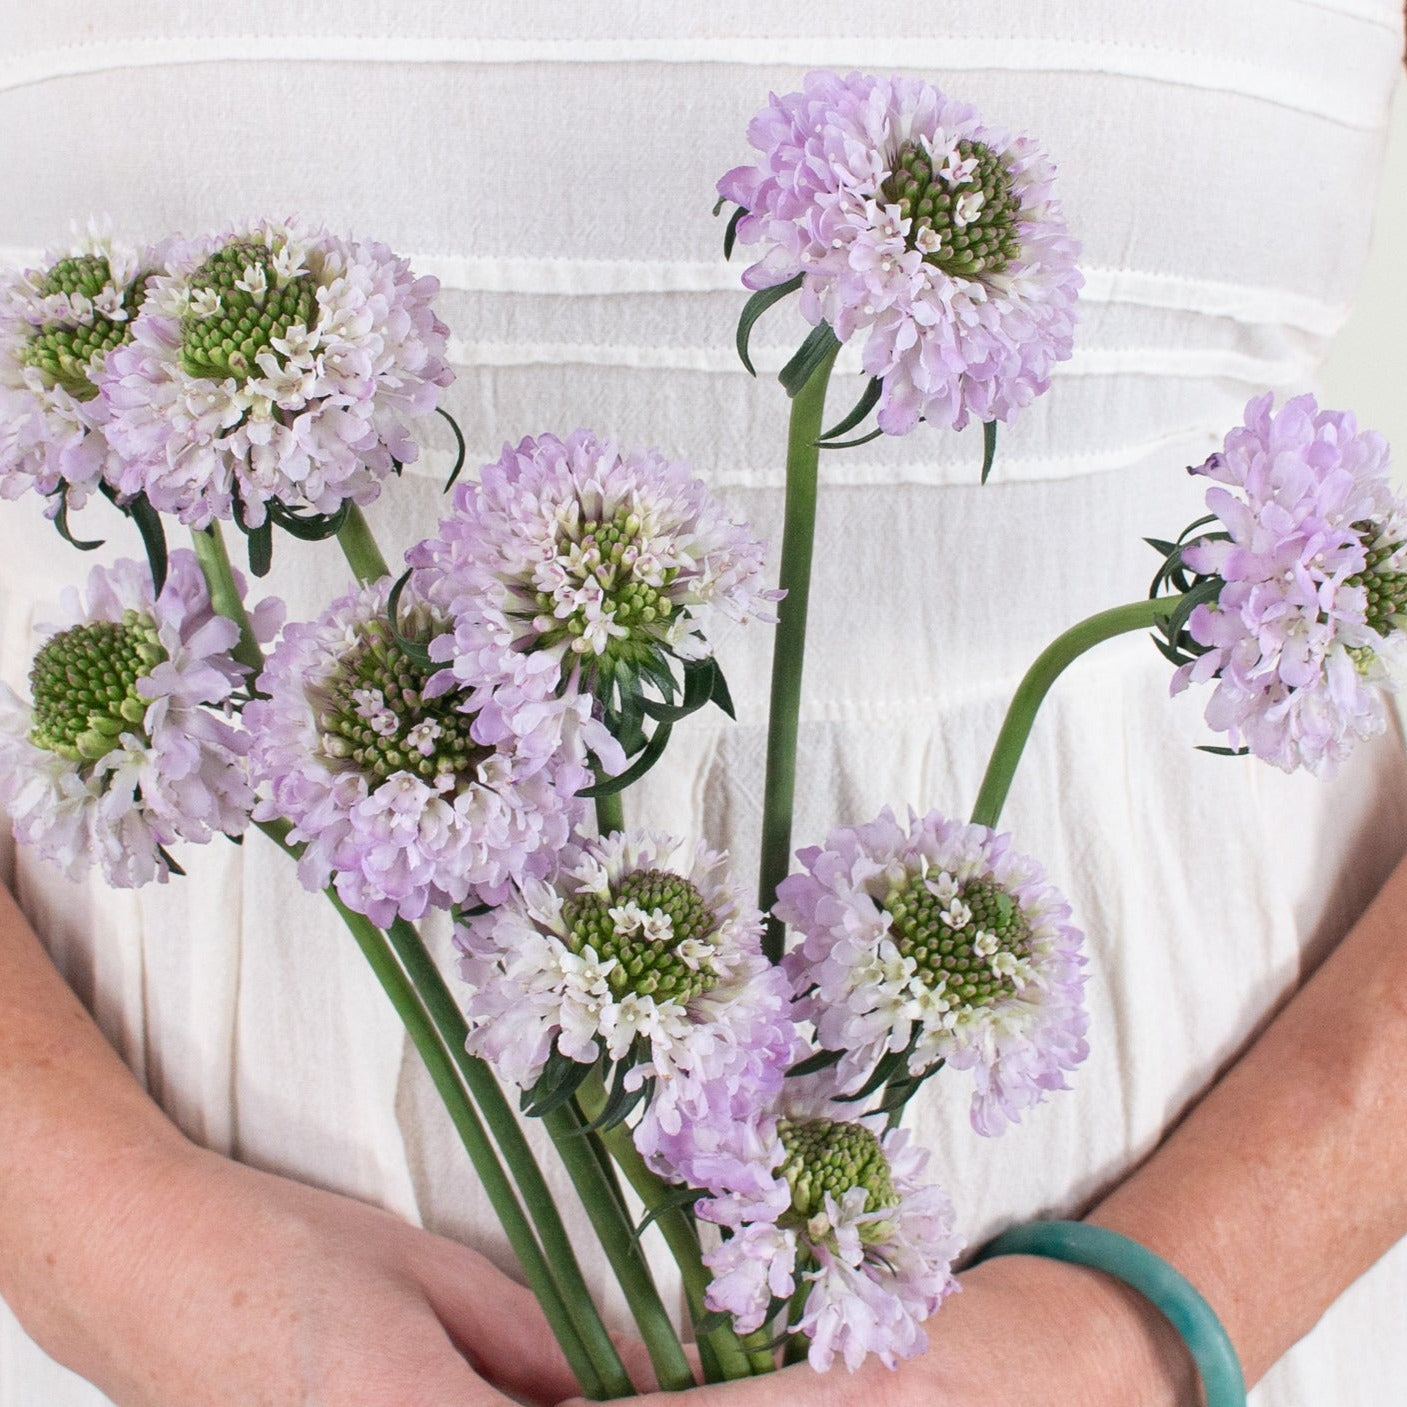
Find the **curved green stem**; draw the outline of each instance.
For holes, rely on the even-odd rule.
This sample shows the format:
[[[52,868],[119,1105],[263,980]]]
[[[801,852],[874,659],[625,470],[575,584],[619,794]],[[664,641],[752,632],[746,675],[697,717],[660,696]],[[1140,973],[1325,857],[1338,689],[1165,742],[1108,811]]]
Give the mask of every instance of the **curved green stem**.
[[[670,1204],[671,1189],[649,1168],[624,1123],[600,1132],[599,1138],[658,1227],[681,1272],[682,1285],[696,1327],[709,1314],[704,1299],[712,1276],[703,1262],[700,1244],[693,1224],[683,1208]],[[725,1380],[748,1376],[754,1372],[771,1371],[775,1364],[770,1353],[750,1350],[731,1328],[725,1325],[698,1334],[700,1345],[712,1353]],[[592,1073],[577,1095],[589,1119],[598,1118],[605,1105],[606,1095],[598,1073]]]
[[[1181,596],[1171,596],[1135,602],[1098,613],[1064,632],[1037,658],[1017,688],[992,752],[972,815],[972,823],[990,827],[996,825],[1037,712],[1051,686],[1067,666],[1093,646],[1120,634],[1152,627],[1175,611]]]
[[[579,1111],[569,1102],[544,1115],[543,1121],[558,1150],[634,1316],[663,1391],[679,1391],[695,1385],[693,1373],[612,1182],[598,1137],[589,1131]]]
[[[597,1310],[554,1199],[521,1126],[489,1065],[467,1052],[467,1022],[413,923],[397,918],[388,931],[389,940],[477,1105],[514,1177],[553,1270],[577,1332],[586,1345],[611,1397],[630,1396],[633,1390],[625,1368]]]
[[[595,798],[595,811],[599,835],[603,837],[613,832],[624,830],[623,793],[617,792]]]
[[[574,1374],[588,1396],[599,1400],[608,1395],[606,1386],[575,1327],[558,1283],[482,1124],[425,1009],[384,934],[365,917],[348,909],[331,887],[324,892],[351,933],[387,995],[426,1066],[513,1249]],[[303,847],[289,844],[287,822],[259,823],[259,828],[285,851],[296,856]]]
[[[764,947],[772,963],[780,960],[784,941],[783,925],[770,915],[777,887],[790,870],[798,725],[816,512],[819,447],[827,388],[836,353],[832,351],[818,366],[793,400],[788,439],[784,525],[779,584],[787,594],[779,604],[771,680],[758,907],[768,915]]]
[[[337,539],[347,561],[359,583],[365,586],[389,575],[389,568],[359,505],[351,504],[346,520],[337,533]]]
[[[219,614],[235,622],[240,628],[240,638],[231,653],[236,660],[249,667],[251,685],[263,669],[264,659],[236,584],[219,524],[213,520],[207,529],[191,529],[193,549],[205,577],[213,608]]]

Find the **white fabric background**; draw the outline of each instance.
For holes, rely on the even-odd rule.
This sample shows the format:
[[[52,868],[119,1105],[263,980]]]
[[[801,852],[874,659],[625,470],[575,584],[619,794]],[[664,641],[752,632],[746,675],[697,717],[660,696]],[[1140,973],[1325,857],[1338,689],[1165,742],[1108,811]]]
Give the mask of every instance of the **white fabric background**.
[[[1076,357],[1002,442],[994,483],[978,489],[979,436],[928,430],[826,459],[803,722],[798,844],[890,805],[967,809],[1010,688],[1039,648],[1080,615],[1144,594],[1155,560],[1139,538],[1174,534],[1199,512],[1199,487],[1186,477],[1259,389],[1304,390],[1347,314],[1363,264],[1402,32],[1395,0],[1258,0],[1131,6],[1112,0],[869,5],[726,0],[703,11],[613,0],[588,6],[326,3],[26,5],[10,0],[0,8],[0,254],[22,259],[100,210],[133,236],[217,227],[246,213],[294,211],[386,240],[443,279],[459,380],[448,397],[479,463],[524,434],[586,425],[690,459],[764,535],[779,536],[784,399],[769,376],[799,339],[799,323],[778,311],[758,328],[760,381],[745,377],[730,347],[741,296],[709,212],[716,175],[745,158],[746,118],[814,65],[915,70],[1048,145],[1089,275]],[[1364,749],[1333,784],[1204,756],[1196,700],[1166,701],[1167,669],[1143,640],[1121,639],[1085,661],[1054,692],[1004,819],[1069,894],[1090,936],[1093,1055],[1074,1087],[995,1143],[970,1134],[962,1079],[932,1092],[915,1118],[974,1243],[1012,1220],[1076,1209],[1141,1157],[1350,923],[1407,844],[1407,766],[1396,734]],[[11,870],[25,906],[116,1047],[191,1136],[253,1162],[362,1196],[506,1254],[448,1127],[378,990],[320,899],[298,892],[289,868],[255,840],[183,855],[190,879],[133,895],[68,884],[21,854]],[[753,626],[719,641],[742,721],[693,719],[628,808],[631,818],[729,845],[748,874],[756,851],[769,638]],[[1255,1394],[1257,1407],[1389,1407],[1407,1364],[1397,1321],[1407,1270],[1400,1250],[1354,1288]],[[0,670],[22,682],[33,621],[86,567],[24,501],[0,514]],[[42,1358],[0,1315],[0,1405],[93,1407],[101,1398]],[[433,527],[449,448],[443,439],[370,514],[384,544],[397,552]],[[272,585],[307,615],[342,585],[337,550],[280,543]],[[136,541],[98,507],[78,522],[130,553]],[[839,376],[833,403],[844,410],[860,378]]]

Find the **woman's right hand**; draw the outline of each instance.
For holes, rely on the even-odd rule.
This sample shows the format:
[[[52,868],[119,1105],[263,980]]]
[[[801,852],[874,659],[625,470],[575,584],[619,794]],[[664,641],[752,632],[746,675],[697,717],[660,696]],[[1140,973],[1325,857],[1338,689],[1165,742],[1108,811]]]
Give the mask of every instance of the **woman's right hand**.
[[[121,1407],[493,1407],[511,1399],[551,1404],[579,1391],[532,1295],[475,1252],[363,1204],[244,1167],[193,1147],[168,1147],[139,1163],[146,1171],[72,1211],[81,1237],[65,1235],[55,1243],[71,1249],[46,1257],[52,1283],[23,1317],[42,1347],[104,1390]]]

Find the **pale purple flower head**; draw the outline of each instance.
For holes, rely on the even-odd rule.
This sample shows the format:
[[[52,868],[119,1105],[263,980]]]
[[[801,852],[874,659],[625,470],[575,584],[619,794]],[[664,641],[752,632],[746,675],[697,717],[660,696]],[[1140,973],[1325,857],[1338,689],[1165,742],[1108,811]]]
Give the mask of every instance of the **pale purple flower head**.
[[[907,434],[921,419],[961,428],[972,414],[982,421],[1007,420],[1047,388],[1052,365],[1071,356],[1076,297],[1083,281],[1075,265],[1079,249],[1051,192],[1053,168],[1033,142],[987,126],[975,109],[916,79],[821,72],[808,75],[801,92],[773,98],[749,125],[749,141],[762,154],[756,164],[732,170],[717,183],[721,194],[747,211],[736,229],[740,244],[760,244],[762,257],[743,275],[746,286],[760,290],[802,276],[802,311],[811,323],[828,322],[842,343],[865,331],[864,368],[883,382],[878,424],[889,434]]]
[[[483,470],[480,483],[465,482],[456,492],[455,511],[440,524],[439,534],[408,553],[419,589],[455,622],[454,638],[440,643],[457,676],[484,647],[543,653],[559,662],[564,678],[577,673],[584,687],[625,677],[669,656],[685,660],[707,657],[703,628],[713,610],[735,619],[775,620],[768,607],[780,596],[760,583],[765,550],[745,526],[731,521],[686,464],[668,461],[655,451],[626,451],[582,428],[563,441],[551,435],[525,439]]]
[[[1070,909],[1036,862],[1012,850],[1008,836],[931,813],[902,827],[888,808],[870,825],[833,830],[823,846],[798,852],[804,870],[782,881],[774,912],[801,935],[784,960],[797,997],[797,1016],[813,1022],[821,1047],[842,1053],[836,1070],[842,1089],[856,1090],[886,1052],[905,1052],[908,1072],[918,1075],[940,1061],[975,1074],[971,1123],[981,1134],[997,1134],[1051,1090],[1066,1088],[1065,1074],[1087,1056],[1082,936],[1070,923]]]
[[[110,359],[102,391],[111,412],[109,436],[126,460],[119,484],[124,495],[144,492],[155,506],[196,527],[231,517],[236,507],[249,526],[263,523],[269,500],[329,514],[349,499],[362,505],[376,497],[386,476],[418,454],[410,425],[435,409],[440,389],[452,379],[444,360],[446,332],[430,305],[439,287],[434,279],[417,277],[383,244],[342,239],[294,222],[266,221],[172,247],[164,275],[152,281],[130,343]]]
[[[1244,424],[1228,433],[1223,448],[1196,471],[1227,486],[1208,489],[1206,506],[1219,518],[1228,540],[1199,540],[1181,549],[1182,561],[1195,572],[1223,582],[1215,600],[1195,607],[1186,630],[1205,652],[1179,669],[1172,684],[1175,694],[1192,682],[1217,681],[1206,711],[1208,724],[1287,772],[1301,766],[1320,773],[1331,771],[1356,740],[1383,731],[1386,716],[1378,686],[1391,683],[1384,662],[1402,659],[1403,626],[1407,621],[1407,506],[1390,485],[1387,442],[1375,432],[1358,430],[1354,415],[1319,409],[1312,395],[1298,396],[1275,411],[1270,393],[1249,402]]]
[[[29,490],[51,498],[50,515],[61,509],[60,491],[69,507],[81,507],[90,492],[105,480],[116,484],[122,464],[106,438],[107,406],[100,396],[100,384],[110,353],[130,340],[148,275],[159,256],[125,247],[95,230],[68,249],[47,253],[40,267],[0,276],[0,497],[14,498]]]
[[[252,736],[251,770],[260,790],[255,819],[288,818],[294,825],[290,839],[307,843],[298,874],[312,891],[333,883],[344,903],[384,926],[397,915],[414,920],[431,907],[504,900],[513,882],[547,872],[583,807],[574,794],[592,779],[582,760],[586,702],[555,697],[556,673],[548,662],[510,656],[499,659],[482,698],[472,701],[466,690],[432,693],[424,670],[394,641],[387,615],[389,578],[340,597],[314,622],[288,625],[258,684],[268,697],[250,702],[244,718]],[[440,621],[412,596],[401,604],[402,627],[415,633],[434,632]]]
[[[703,1257],[714,1277],[706,1296],[708,1308],[732,1314],[738,1332],[751,1333],[766,1324],[775,1301],[791,1301],[799,1286],[807,1286],[799,1307],[789,1304],[786,1328],[810,1338],[809,1363],[824,1372],[838,1355],[853,1372],[872,1353],[890,1367],[925,1350],[925,1321],[957,1286],[950,1267],[962,1247],[950,1201],[940,1187],[921,1180],[928,1154],[910,1144],[907,1130],[883,1131],[882,1119],[856,1119],[854,1105],[834,1101],[834,1084],[824,1076],[788,1080],[778,1100],[755,1111],[752,1120],[760,1146],[756,1166],[766,1174],[762,1186],[711,1188],[717,1195],[697,1202],[697,1215],[723,1227],[724,1240]]]
[[[33,702],[26,706],[8,687],[0,684],[0,800],[9,808],[18,840],[32,844],[74,878],[96,863],[114,887],[134,887],[169,875],[171,865],[164,848],[180,840],[204,844],[216,834],[242,834],[254,799],[247,775],[245,738],[226,717],[231,696],[247,671],[229,655],[239,637],[236,625],[212,611],[203,576],[192,552],[172,552],[164,591],[154,601],[147,565],[128,560],[91,572],[86,609],[72,590],[64,603],[70,624],[54,632],[37,654],[29,677]],[[254,612],[256,630],[267,636],[276,626],[276,602]]]
[[[698,847],[691,861],[677,862],[678,841],[643,833],[615,833],[600,839],[576,841],[564,850],[554,875],[523,881],[519,893],[498,909],[469,920],[458,929],[462,975],[468,986],[469,1049],[489,1060],[507,1081],[527,1089],[554,1055],[589,1064],[600,1057],[627,1066],[626,1089],[654,1082],[648,1108],[636,1130],[637,1146],[654,1162],[680,1155],[692,1123],[740,1117],[779,1089],[795,1045],[786,980],[761,954],[761,918],[726,875],[726,856]],[[699,1158],[728,1158],[729,1150],[706,1138],[698,1147]]]

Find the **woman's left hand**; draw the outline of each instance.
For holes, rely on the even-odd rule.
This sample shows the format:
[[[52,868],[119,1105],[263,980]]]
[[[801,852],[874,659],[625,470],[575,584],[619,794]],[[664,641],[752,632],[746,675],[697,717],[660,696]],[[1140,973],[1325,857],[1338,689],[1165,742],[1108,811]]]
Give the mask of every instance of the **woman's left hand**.
[[[962,1291],[948,1299],[929,1323],[929,1350],[891,1371],[872,1357],[854,1374],[838,1361],[824,1374],[802,1364],[752,1379],[695,1389],[685,1394],[690,1407],[963,1407],[1181,1407],[1198,1402],[1195,1367],[1169,1324],[1140,1297],[1099,1272],[1040,1258],[1016,1256],[989,1261],[960,1275]],[[634,1407],[681,1407],[681,1395],[657,1393],[634,1399]],[[586,1407],[579,1398],[568,1407]]]

